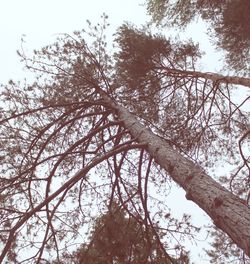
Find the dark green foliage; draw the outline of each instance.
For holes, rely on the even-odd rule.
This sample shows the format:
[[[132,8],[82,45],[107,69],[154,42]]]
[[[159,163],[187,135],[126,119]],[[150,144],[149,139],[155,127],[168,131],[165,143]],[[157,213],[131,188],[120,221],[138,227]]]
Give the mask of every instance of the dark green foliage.
[[[157,104],[153,103],[157,100],[157,95],[160,85],[160,79],[156,72],[158,66],[159,68],[162,57],[168,56],[171,51],[170,43],[161,36],[153,36],[149,33],[147,34],[144,30],[140,30],[124,24],[119,30],[116,40],[120,48],[120,52],[116,54],[118,79],[119,85],[124,85],[130,99],[133,98],[141,103],[141,107],[149,115],[151,119],[156,120],[158,119],[157,112],[158,114],[158,109]]]
[[[90,238],[90,242],[82,245],[69,259],[75,263],[80,264],[108,264],[115,263],[124,264],[128,263],[135,264],[162,264],[175,263],[175,260],[171,258],[164,252],[164,248],[154,230],[152,227],[146,227],[136,219],[130,216],[126,216],[125,211],[120,208],[117,204],[113,204],[112,208],[107,212],[96,219],[94,227]],[[188,263],[188,256],[183,253],[179,263]]]
[[[128,76],[133,76],[133,81],[137,81],[137,83],[131,83],[131,86],[136,86],[141,85],[142,78],[145,79],[145,75],[151,71],[155,70],[155,65],[160,62],[163,56],[168,56],[171,50],[170,42],[162,36],[158,35],[153,36],[152,34],[145,29],[140,30],[128,25],[124,25],[119,29],[116,40],[121,50],[117,55],[117,59],[118,61],[117,65],[121,72],[125,70]]]
[[[118,31],[116,41],[120,50],[116,55],[118,72],[129,87],[131,89],[136,89],[143,88],[151,82],[152,83],[151,87],[153,88],[154,80],[159,79],[157,75],[157,71],[167,64],[170,67],[176,67],[180,69],[186,69],[191,66],[189,59],[196,60],[200,55],[197,45],[194,45],[191,41],[187,43],[178,43],[177,41],[174,43],[161,35],[154,35],[146,28],[138,29],[130,25],[124,24]]]
[[[213,39],[213,42],[220,48],[226,51],[226,60],[229,66],[238,71],[243,71],[247,74],[249,74],[250,67],[249,63],[250,59],[250,1],[246,0],[231,0],[227,1],[223,0],[204,0],[188,1],[184,0],[172,2],[165,0],[149,0],[147,3],[148,12],[152,15],[153,21],[158,24],[162,24],[166,26],[174,26],[179,28],[183,28],[196,18],[200,17],[210,24],[211,28],[210,33]]]
[[[123,102],[124,104],[126,97],[131,108],[134,103],[136,105],[137,113],[143,113],[143,115],[153,121],[158,121],[159,105],[160,100],[159,93],[162,86],[162,78],[166,75],[161,70],[165,71],[169,68],[176,68],[184,70],[188,68],[192,68],[195,61],[200,55],[198,45],[193,44],[191,41],[186,43],[173,42],[160,35],[154,35],[147,28],[137,29],[131,25],[125,24],[118,31],[116,41],[120,50],[115,54],[116,64],[116,82],[118,87],[124,87],[124,95],[128,96],[123,98]]]
[[[250,1],[246,0],[236,0],[232,1],[229,1],[224,7],[218,23],[213,23],[217,38],[216,43],[221,48],[227,50],[227,58],[226,56],[227,63],[237,70],[245,70],[247,74],[249,74],[250,68],[250,14]]]

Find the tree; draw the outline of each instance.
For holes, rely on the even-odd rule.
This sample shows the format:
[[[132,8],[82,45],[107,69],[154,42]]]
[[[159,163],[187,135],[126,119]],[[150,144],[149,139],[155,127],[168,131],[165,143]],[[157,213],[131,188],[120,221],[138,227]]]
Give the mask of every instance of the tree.
[[[196,17],[200,17],[207,22],[208,22],[211,29],[210,34],[214,40],[213,42],[220,48],[226,51],[226,62],[234,69],[244,71],[248,76],[249,72],[250,46],[250,19],[249,21],[250,4],[248,0],[233,0],[225,1],[217,0],[209,1],[211,0],[181,1],[176,1],[172,2],[167,0],[147,0],[147,6],[148,12],[152,15],[153,21],[159,25],[161,23],[165,26],[185,27]]]
[[[18,262],[20,249],[29,248],[27,262],[48,263],[52,255],[56,255],[56,261],[60,261],[62,253],[68,251],[81,234],[81,228],[90,222],[93,216],[93,208],[100,207],[108,200],[110,204],[117,199],[127,213],[143,224],[157,230],[163,230],[168,237],[166,252],[170,262],[181,257],[180,243],[185,237],[193,238],[199,229],[191,224],[189,216],[185,215],[180,222],[172,217],[164,200],[167,193],[166,188],[172,179],[186,191],[186,197],[201,207],[224,233],[248,255],[250,254],[249,207],[249,160],[245,147],[249,142],[249,113],[241,108],[248,99],[243,100],[240,105],[235,104],[232,91],[243,88],[231,84],[240,84],[249,87],[249,79],[245,78],[221,76],[213,73],[202,73],[195,70],[195,64],[200,55],[196,46],[191,43],[174,43],[159,36],[125,25],[118,30],[116,42],[119,48],[115,54],[108,54],[103,36],[106,23],[104,18],[104,24],[93,28],[89,35],[94,39],[92,45],[88,45],[84,38],[85,31],[63,36],[54,44],[34,53],[34,57],[30,58],[23,53],[19,53],[30,70],[36,73],[37,79],[32,85],[10,82],[1,94],[2,100],[6,102],[2,110],[1,123],[1,201],[0,222],[2,233],[0,237],[3,248],[0,260],[7,258],[9,262]],[[207,174],[207,170],[227,158],[237,171],[221,179],[220,183]],[[141,47],[148,47],[148,52],[141,54]]]
[[[213,227],[212,230],[211,234],[214,238],[213,242],[212,243],[212,248],[208,250],[206,250],[207,253],[210,258],[210,262],[218,264],[223,263],[247,263],[250,261],[249,260],[242,252],[233,242],[233,241],[226,236],[225,233],[221,232],[218,228]]]
[[[97,264],[112,263],[131,263],[135,264],[144,263],[158,263],[156,264],[165,263],[171,263],[169,260],[169,255],[165,256],[166,252],[162,250],[162,245],[158,243],[158,233],[154,232],[154,228],[148,226],[144,226],[136,219],[130,216],[126,216],[125,212],[118,204],[114,203],[108,211],[95,220],[94,227],[91,233],[89,243],[84,244],[72,255],[66,257],[65,263]],[[182,258],[178,263],[187,263],[188,257],[183,251]]]

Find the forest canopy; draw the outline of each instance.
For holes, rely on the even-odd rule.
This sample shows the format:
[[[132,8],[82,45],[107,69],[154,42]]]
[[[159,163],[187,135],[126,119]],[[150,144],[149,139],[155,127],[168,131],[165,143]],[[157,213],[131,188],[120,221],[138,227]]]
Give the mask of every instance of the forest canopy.
[[[35,74],[35,81],[30,83],[10,80],[8,84],[2,86],[1,99],[4,103],[1,107],[0,128],[0,244],[1,248],[0,262],[15,263],[50,263],[52,258],[57,264],[63,262],[66,256],[86,253],[86,248],[104,253],[112,241],[105,232],[108,223],[115,227],[115,218],[132,229],[131,234],[123,232],[111,234],[116,235],[124,234],[120,239],[127,254],[121,251],[107,255],[126,262],[128,248],[133,247],[133,264],[141,257],[145,258],[145,248],[149,245],[153,247],[150,263],[163,257],[170,263],[191,263],[185,241],[197,242],[197,235],[203,227],[194,225],[191,216],[184,212],[180,218],[173,217],[171,205],[166,202],[176,184],[186,192],[186,199],[193,201],[211,218],[210,237],[213,241],[211,249],[206,252],[212,263],[229,263],[236,260],[243,263],[249,260],[250,251],[249,164],[250,113],[245,107],[249,102],[248,95],[238,101],[237,93],[250,87],[250,78],[199,71],[197,63],[201,57],[199,47],[191,41],[185,42],[177,41],[127,23],[120,26],[115,35],[115,49],[109,51],[104,33],[108,26],[107,17],[104,13],[101,23],[94,26],[90,22],[84,30],[62,35],[54,43],[34,52],[32,56],[27,56],[23,49],[18,52],[26,68]],[[226,163],[231,165],[231,171],[222,176],[212,173],[216,167]],[[137,229],[140,242],[126,244]],[[93,246],[86,241],[86,236],[96,242]],[[96,227],[89,233],[94,222]],[[178,210],[183,201],[178,201]]]
[[[162,249],[162,245],[157,240],[162,239],[161,231],[154,232],[156,227],[153,228],[149,226],[145,228],[143,225],[134,218],[126,214],[125,210],[121,209],[119,205],[115,203],[113,203],[107,212],[99,216],[94,222],[94,227],[91,233],[89,242],[84,244],[76,251],[72,254],[65,254],[63,257],[64,261],[59,263],[67,264],[66,263],[96,264],[111,263],[131,263],[138,264],[142,263],[149,264],[165,264],[172,263],[171,260],[186,263],[188,262],[188,258],[187,253],[182,251],[180,259],[176,260],[170,258]]]
[[[147,0],[147,7],[148,13],[152,16],[152,20],[159,25],[166,27],[184,28],[196,19],[201,19],[208,23],[209,33],[212,41],[217,47],[226,52],[225,58],[228,65],[237,72],[242,72],[249,76],[250,71],[250,67],[249,63],[250,59],[250,19],[249,15],[250,11],[250,2],[247,0],[197,0],[193,1],[189,0],[174,1],[164,0]]]

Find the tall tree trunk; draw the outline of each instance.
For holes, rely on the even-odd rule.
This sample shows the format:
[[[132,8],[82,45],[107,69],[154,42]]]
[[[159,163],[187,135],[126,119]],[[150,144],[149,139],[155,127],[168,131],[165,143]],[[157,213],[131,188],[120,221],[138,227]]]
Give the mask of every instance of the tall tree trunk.
[[[250,257],[250,207],[242,200],[227,190],[204,172],[202,168],[182,155],[176,150],[166,141],[156,135],[142,124],[130,113],[124,108],[118,105],[114,102],[105,94],[101,91],[99,91],[104,99],[110,106],[116,110],[119,119],[129,131],[134,138],[139,142],[147,145],[146,149],[159,165],[164,168],[173,179],[177,183],[186,191],[186,198],[193,201],[211,217],[215,225],[229,235],[234,242]]]
[[[180,75],[183,77],[187,76],[187,77],[191,76],[192,77],[202,78],[213,81],[213,82],[224,83],[228,83],[238,85],[244,85],[242,86],[250,87],[250,78],[239,77],[235,76],[225,76],[220,74],[209,72],[189,71],[184,71],[175,69],[165,68],[164,68],[167,72],[168,75],[176,75],[176,76]]]

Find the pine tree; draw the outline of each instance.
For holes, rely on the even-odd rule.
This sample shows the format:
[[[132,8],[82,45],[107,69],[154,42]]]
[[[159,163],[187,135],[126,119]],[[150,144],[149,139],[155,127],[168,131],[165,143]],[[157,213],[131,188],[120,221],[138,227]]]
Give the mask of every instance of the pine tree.
[[[240,71],[249,76],[250,47],[250,21],[249,17],[250,7],[250,2],[246,0],[197,0],[193,1],[187,0],[176,1],[162,0],[147,0],[147,6],[148,12],[152,17],[153,21],[159,25],[161,24],[165,26],[173,26],[177,28],[184,28],[196,18],[201,18],[208,23],[210,36],[216,46],[226,52],[226,59],[227,65],[238,72]]]
[[[154,232],[156,227],[145,226],[137,221],[140,220],[132,217],[133,216],[126,215],[125,210],[120,207],[117,203],[113,203],[107,212],[99,216],[94,222],[94,226],[89,239],[89,242],[82,245],[79,249],[69,256],[65,256],[63,263],[95,264],[114,263],[125,263],[138,264],[142,263],[149,264],[172,263],[173,259],[164,251],[164,245],[159,243],[158,233]],[[183,253],[182,258],[183,263],[188,263],[188,256]]]
[[[1,166],[0,197],[1,201],[0,222],[2,233],[0,237],[3,248],[0,259],[17,262],[21,248],[29,248],[30,262],[45,263],[54,255],[59,262],[62,250],[70,252],[70,247],[79,236],[81,228],[91,221],[94,208],[100,208],[104,202],[117,200],[126,208],[126,212],[146,225],[159,226],[168,236],[166,252],[173,259],[181,259],[180,241],[185,237],[193,238],[199,229],[191,224],[189,216],[185,215],[179,222],[172,217],[164,201],[167,192],[166,188],[172,179],[186,191],[186,197],[201,207],[211,218],[217,227],[227,234],[246,254],[250,255],[249,206],[249,160],[244,148],[249,142],[249,114],[234,103],[232,91],[243,89],[232,84],[250,85],[248,79],[222,76],[211,73],[202,73],[195,70],[195,64],[200,55],[197,47],[192,43],[175,43],[162,37],[125,25],[118,30],[116,42],[119,48],[115,54],[108,54],[103,36],[105,24],[93,28],[90,35],[94,38],[93,45],[88,45],[84,38],[86,31],[63,36],[54,44],[35,52],[32,59],[20,54],[29,69],[36,73],[37,80],[31,85],[10,81],[0,96],[5,103],[1,116]],[[207,174],[207,170],[227,158],[237,171],[223,178],[220,183]],[[153,187],[160,194],[155,198],[151,191]]]

